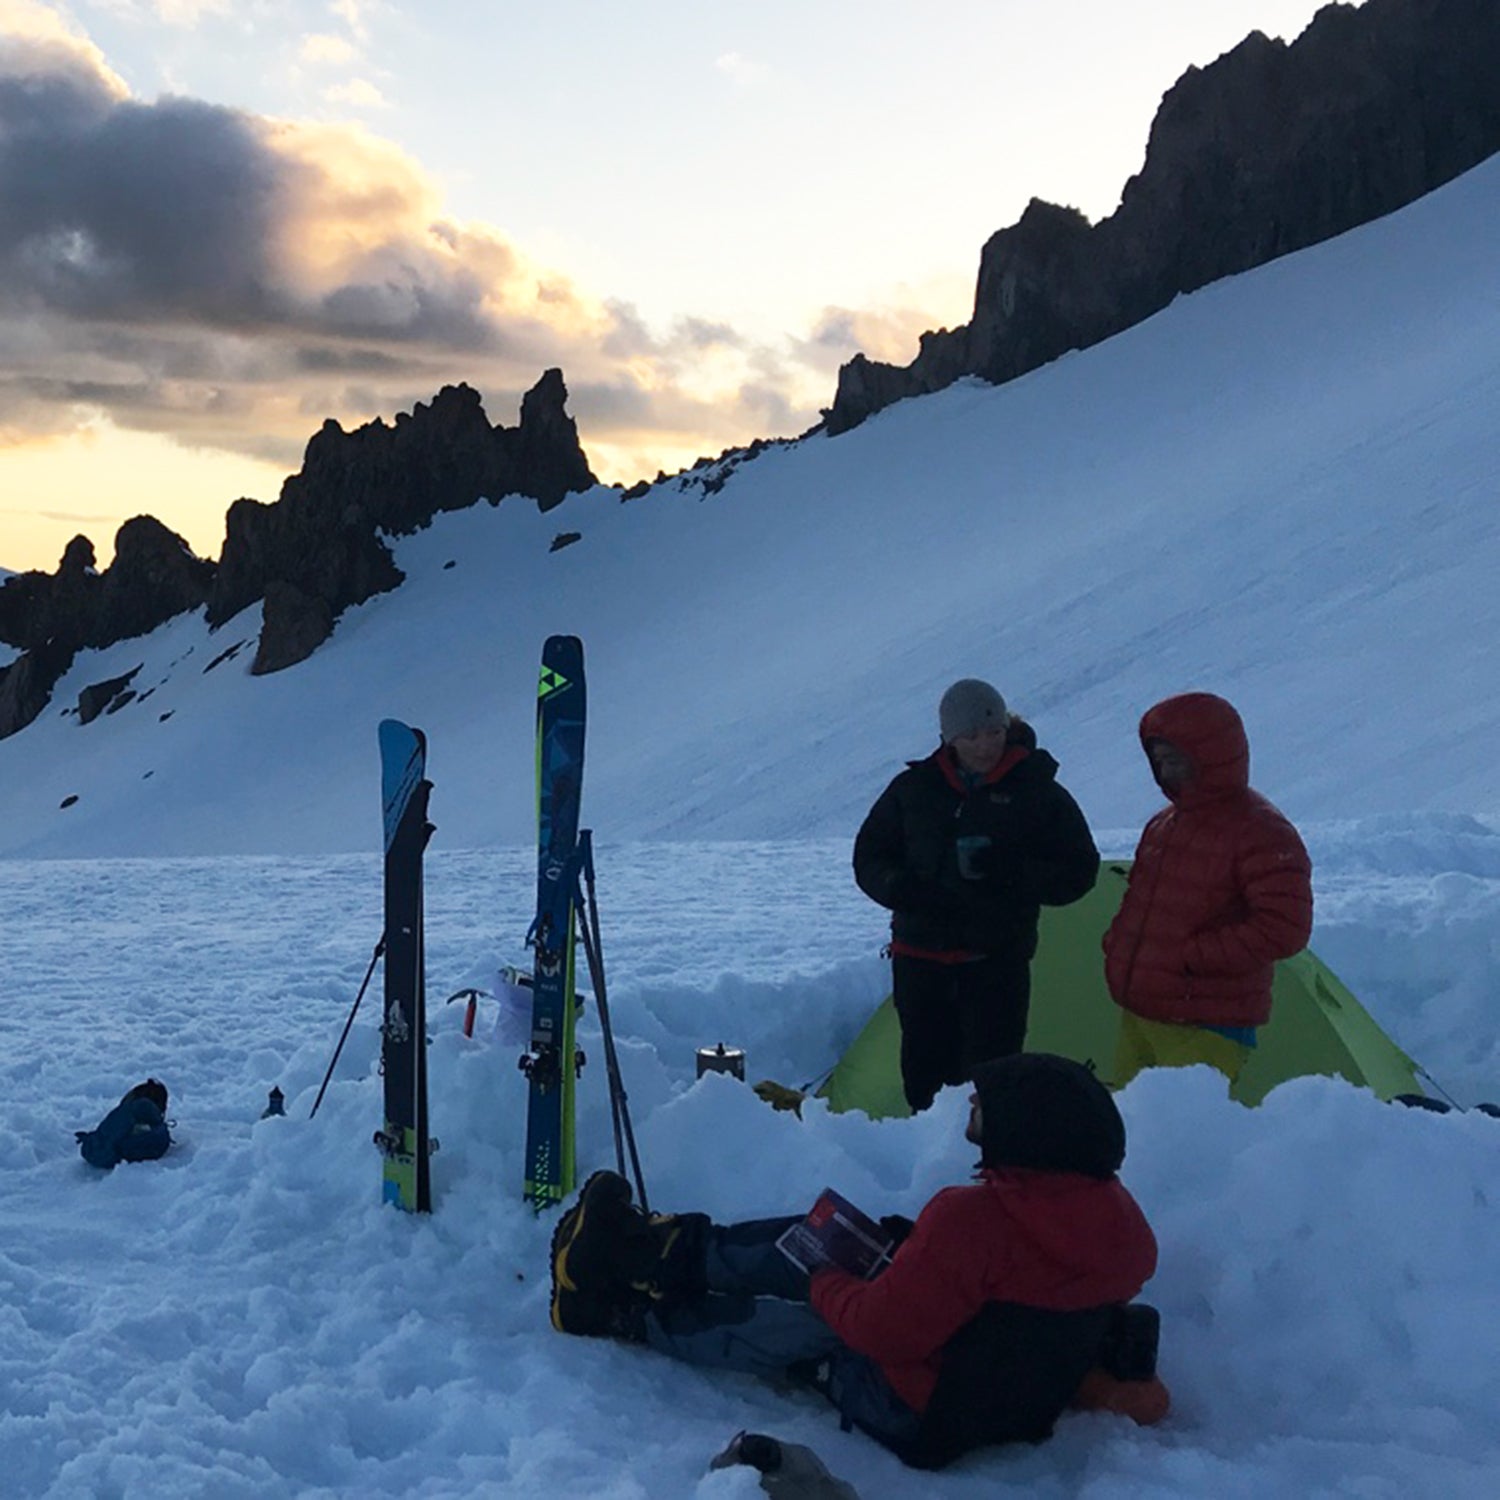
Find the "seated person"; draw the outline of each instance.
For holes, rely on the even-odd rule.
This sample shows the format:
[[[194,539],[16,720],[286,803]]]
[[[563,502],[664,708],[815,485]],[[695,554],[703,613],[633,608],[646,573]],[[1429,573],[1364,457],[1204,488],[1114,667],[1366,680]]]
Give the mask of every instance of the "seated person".
[[[632,1204],[629,1183],[613,1172],[594,1173],[554,1235],[552,1319],[559,1331],[636,1341],[693,1364],[808,1382],[824,1392],[845,1417],[914,1465],[935,1468],[984,1443],[1044,1439],[1067,1406],[1107,1407],[1149,1422],[1165,1416],[1169,1397],[1154,1372],[1154,1311],[1127,1307],[1156,1269],[1156,1242],[1140,1208],[1115,1175],[1125,1154],[1125,1130],[1112,1096],[1085,1067],[1058,1056],[1024,1053],[987,1062],[976,1071],[966,1136],[982,1152],[976,1183],[940,1190],[906,1231],[888,1266],[871,1281],[828,1266],[808,1277],[775,1244],[800,1215],[717,1226],[702,1214],[646,1215]],[[1149,1348],[1130,1365],[1128,1345],[1144,1334]]]

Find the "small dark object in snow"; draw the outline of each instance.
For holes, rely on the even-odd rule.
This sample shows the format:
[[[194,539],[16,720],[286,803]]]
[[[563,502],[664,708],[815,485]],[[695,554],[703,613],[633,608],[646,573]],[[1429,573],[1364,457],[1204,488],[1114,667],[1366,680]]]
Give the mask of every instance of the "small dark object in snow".
[[[149,1078],[127,1091],[120,1101],[92,1131],[75,1131],[81,1155],[92,1166],[108,1171],[121,1162],[138,1162],[160,1158],[171,1146],[171,1136],[165,1116],[169,1092],[157,1079]]]
[[[859,1500],[858,1494],[851,1485],[833,1475],[811,1449],[803,1445],[782,1442],[768,1435],[742,1431],[735,1436],[727,1447],[709,1463],[711,1471],[742,1464],[759,1471],[761,1489],[780,1500]]]
[[[243,648],[247,643],[247,639],[242,639],[220,653],[204,667],[203,671],[205,675],[213,670],[219,665],[234,658]]]

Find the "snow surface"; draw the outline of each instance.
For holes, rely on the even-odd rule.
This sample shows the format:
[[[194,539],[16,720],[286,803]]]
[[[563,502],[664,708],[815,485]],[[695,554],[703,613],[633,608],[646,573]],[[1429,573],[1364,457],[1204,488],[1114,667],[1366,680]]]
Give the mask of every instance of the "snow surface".
[[[1146,1432],[1114,1417],[1069,1415],[1045,1448],[989,1452],[936,1477],[907,1472],[814,1398],[674,1365],[646,1350],[556,1335],[547,1322],[547,1219],[519,1203],[525,1084],[485,1002],[473,1040],[445,996],[520,960],[533,882],[529,850],[432,852],[427,885],[435,1213],[419,1220],[378,1205],[378,971],[316,1120],[307,1115],[379,933],[377,857],[0,862],[8,1032],[0,1129],[0,1446],[15,1496],[750,1496],[744,1476],[702,1476],[709,1457],[743,1426],[810,1444],[865,1496],[1490,1495],[1500,1455],[1495,1202],[1500,1119],[1402,1110],[1339,1082],[1298,1079],[1246,1111],[1207,1070],[1143,1075],[1120,1096],[1132,1139],[1124,1176],[1155,1224],[1164,1254],[1148,1295],[1164,1312],[1163,1370],[1177,1401],[1169,1423]],[[843,840],[756,844],[600,846],[600,900],[615,1024],[653,1208],[703,1208],[727,1218],[788,1210],[831,1182],[873,1210],[915,1212],[938,1186],[968,1177],[961,1090],[915,1121],[772,1112],[732,1079],[694,1079],[695,1048],[722,1040],[746,1049],[752,1075],[803,1083],[827,1067],[885,989],[879,916],[850,886]],[[1500,924],[1500,837],[1460,819],[1413,820],[1322,841],[1320,948],[1367,963],[1343,965],[1444,1083],[1471,1071],[1477,1048],[1493,1081],[1492,979]],[[150,1072],[169,1083],[178,1144],[164,1161],[97,1174],[76,1156],[70,1130],[94,1123],[125,1086]],[[581,1082],[580,1153],[585,1169],[614,1162],[602,1068],[594,1061]],[[286,1119],[257,1118],[273,1083],[288,1095]],[[603,1058],[591,1008],[580,1042]]]
[[[912,1496],[1490,1496],[1500,1467],[1500,1244],[1494,1202],[1500,1119],[1399,1109],[1337,1081],[1297,1079],[1246,1111],[1207,1070],[1145,1074],[1119,1096],[1132,1136],[1124,1176],[1157,1227],[1170,1421],[1148,1432],[1106,1415],[1069,1415],[1047,1446],[975,1456],[940,1476],[909,1473],[814,1399],[550,1330],[546,1307],[550,1229],[519,1202],[524,1082],[487,1006],[473,1040],[445,996],[520,961],[533,897],[530,713],[540,637],[573,628],[588,641],[592,716],[584,821],[598,831],[599,894],[616,1030],[654,1207],[740,1216],[796,1209],[832,1183],[872,1210],[915,1212],[937,1187],[968,1176],[961,1090],[913,1122],[772,1112],[730,1078],[694,1079],[694,1050],[721,1040],[746,1049],[752,1075],[801,1084],[828,1068],[885,990],[881,919],[848,877],[852,827],[903,757],[929,747],[939,689],[965,672],[990,676],[1037,725],[1111,853],[1125,853],[1155,798],[1133,735],[1138,712],[1168,690],[1217,687],[1246,710],[1260,785],[1302,823],[1316,862],[1317,948],[1438,1085],[1466,1105],[1499,1096],[1500,834],[1495,683],[1500,160],[1388,220],[1180,302],[1149,324],[998,391],[969,386],[892,409],[847,438],[767,451],[715,495],[669,491],[626,505],[601,490],[544,517],[517,500],[451,517],[396,545],[408,585],[347,615],[330,644],[297,670],[252,680],[253,611],[210,637],[193,618],[80,661],[44,720],[0,745],[0,1024],[6,1035],[0,1113],[0,1447],[15,1496],[672,1496],[732,1500],[761,1493],[746,1472],[703,1473],[708,1459],[742,1426],[809,1443],[868,1500]],[[378,1205],[378,973],[316,1120],[307,1115],[381,928],[376,720],[389,714],[429,730],[435,789],[426,899],[436,1211],[418,1219]],[[71,1139],[148,1072],[169,1083],[178,1144],[164,1161],[94,1173]],[[583,1170],[613,1162],[599,1038],[588,1010],[579,1124]],[[143,699],[82,727],[62,711],[82,687],[140,664]],[[287,1093],[287,1118],[258,1118],[272,1084]],[[585,540],[547,556],[558,529]]]

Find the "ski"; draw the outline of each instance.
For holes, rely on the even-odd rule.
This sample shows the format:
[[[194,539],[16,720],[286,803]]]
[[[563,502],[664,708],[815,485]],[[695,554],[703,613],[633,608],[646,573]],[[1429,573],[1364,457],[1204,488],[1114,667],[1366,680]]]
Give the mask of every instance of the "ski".
[[[537,701],[536,765],[538,816],[538,898],[531,938],[534,948],[531,1041],[520,1063],[530,1083],[523,1196],[538,1210],[559,1202],[573,1189],[575,1176],[574,1097],[579,1057],[574,1042],[575,1001],[574,972],[576,857],[585,733],[585,690],[582,642],[573,636],[551,636],[544,643]]]
[[[385,1125],[373,1137],[383,1156],[383,1201],[413,1212],[431,1212],[430,1156],[437,1143],[429,1141],[428,1120],[422,870],[423,853],[432,829],[426,818],[431,785],[425,778],[426,742],[422,732],[392,719],[379,723],[384,821],[384,894],[385,916],[384,1006],[381,1030]]]

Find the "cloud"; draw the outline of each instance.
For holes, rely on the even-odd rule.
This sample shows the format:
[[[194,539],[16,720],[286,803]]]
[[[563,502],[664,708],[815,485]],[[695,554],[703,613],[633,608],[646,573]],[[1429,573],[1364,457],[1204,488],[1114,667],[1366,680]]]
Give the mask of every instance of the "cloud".
[[[730,51],[715,57],[714,66],[717,71],[726,76],[740,89],[753,89],[763,84],[772,76],[768,66],[748,58],[738,51]]]
[[[915,341],[914,312],[830,310],[804,338],[757,344],[723,321],[689,315],[654,329],[629,302],[589,295],[557,268],[540,264],[495,225],[461,222],[446,213],[436,182],[409,154],[360,125],[274,119],[185,97],[138,101],[91,43],[27,0],[0,0],[0,64],[0,442],[99,420],[296,467],[309,433],[327,416],[350,426],[428,400],[441,385],[465,380],[483,393],[492,420],[511,422],[522,394],[551,366],[564,368],[584,443],[598,470],[629,481],[645,466],[807,428],[831,395],[830,372],[860,341],[872,353]],[[356,51],[331,34],[304,40],[303,63],[342,66]],[[333,7],[357,42],[361,27],[359,4]],[[368,106],[379,94],[372,87],[348,100]],[[181,3],[173,13],[184,18],[206,8]]]
[[[362,41],[366,39],[368,33],[364,21],[364,14],[370,7],[366,0],[333,0],[328,9],[345,23],[356,38]]]
[[[929,303],[900,301],[886,306],[857,309],[826,306],[806,338],[795,341],[797,359],[811,368],[833,372],[859,351],[876,360],[904,366],[917,356],[921,334],[934,326]]]
[[[4,505],[0,507],[0,514],[38,516],[46,520],[71,525],[96,525],[114,522],[119,518],[112,513],[100,513],[53,509],[36,509]]]
[[[204,16],[230,14],[234,8],[230,0],[151,0],[151,10],[164,24],[193,29]]]
[[[311,66],[343,67],[358,62],[360,57],[359,50],[349,38],[324,33],[306,35],[298,48],[297,54],[299,62]]]
[[[388,102],[378,87],[364,79],[353,79],[341,84],[332,86],[324,91],[324,97],[328,102],[357,110],[388,109]]]

